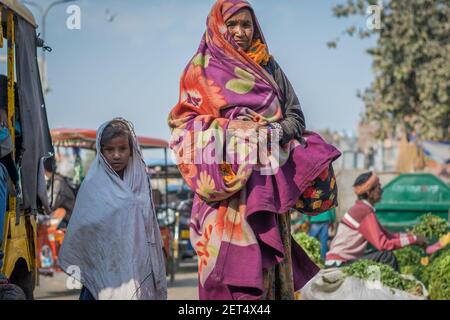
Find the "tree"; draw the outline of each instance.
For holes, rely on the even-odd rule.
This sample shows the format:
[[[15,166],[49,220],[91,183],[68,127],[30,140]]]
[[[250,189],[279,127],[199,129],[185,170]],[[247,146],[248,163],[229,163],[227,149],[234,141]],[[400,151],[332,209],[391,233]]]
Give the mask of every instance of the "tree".
[[[450,4],[450,0],[387,0],[378,4],[382,5],[380,29],[359,29],[352,25],[345,33],[351,36],[357,34],[362,38],[378,35],[376,47],[367,51],[373,58],[373,66],[375,78],[371,86],[362,93],[358,93],[365,103],[366,110],[362,120],[366,122],[373,122],[377,124],[377,137],[383,139],[392,134],[399,126],[409,134],[414,133],[422,139],[437,140],[450,140]],[[378,1],[364,0],[348,0],[346,4],[337,5],[332,9],[335,17],[342,18],[358,15],[367,15],[368,5],[377,5]],[[327,44],[331,48],[336,48],[338,40]]]

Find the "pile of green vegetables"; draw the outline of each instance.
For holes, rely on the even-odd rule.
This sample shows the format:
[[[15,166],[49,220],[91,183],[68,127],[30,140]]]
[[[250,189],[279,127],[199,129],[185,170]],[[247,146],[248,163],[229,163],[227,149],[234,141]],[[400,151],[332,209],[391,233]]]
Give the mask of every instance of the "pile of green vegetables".
[[[413,275],[417,278],[420,279],[424,268],[421,264],[421,260],[424,250],[420,248],[408,246],[402,249],[395,251],[395,255],[397,259],[398,263],[400,267],[400,273],[408,275]]]
[[[450,300],[450,249],[445,249],[440,255],[433,259],[430,265],[425,268],[426,272],[424,273],[427,281],[430,299],[435,300]]]
[[[321,246],[319,241],[315,238],[310,236],[303,232],[298,232],[292,235],[294,239],[302,248],[307,253],[310,258],[315,264],[321,268],[325,267],[324,266],[324,263],[321,258]]]
[[[450,248],[448,247],[437,252],[429,257],[429,265],[425,266],[421,265],[421,258],[426,256],[425,249],[414,246],[409,246],[394,252],[400,267],[400,273],[408,275],[412,275],[424,284],[428,289],[430,299],[450,299]],[[446,220],[431,214],[428,214],[421,217],[420,222],[408,231],[416,235],[425,236],[430,240],[430,244],[437,242],[441,237],[449,232],[448,225]]]
[[[342,270],[348,275],[365,280],[369,280],[372,276],[371,271],[373,267],[377,267],[379,271],[380,279],[377,279],[385,286],[393,289],[397,289],[403,291],[416,295],[423,295],[422,286],[417,281],[404,278],[401,274],[397,272],[391,267],[387,265],[368,260],[360,260],[350,265],[342,268]]]
[[[439,240],[439,238],[448,233],[448,225],[446,220],[428,213],[420,218],[420,222],[414,226],[411,230],[407,230],[415,235],[423,236],[430,240],[430,241],[435,242]]]

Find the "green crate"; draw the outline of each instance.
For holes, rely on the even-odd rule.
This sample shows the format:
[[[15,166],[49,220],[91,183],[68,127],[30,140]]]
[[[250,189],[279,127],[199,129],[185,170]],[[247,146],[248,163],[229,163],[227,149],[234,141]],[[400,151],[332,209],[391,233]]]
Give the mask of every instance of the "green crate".
[[[376,213],[380,223],[388,229],[394,231],[404,231],[409,228],[418,223],[421,216],[428,213],[435,215],[450,221],[449,217],[450,209],[450,188],[442,180],[431,174],[402,174],[393,180],[384,187],[382,200],[376,206]]]

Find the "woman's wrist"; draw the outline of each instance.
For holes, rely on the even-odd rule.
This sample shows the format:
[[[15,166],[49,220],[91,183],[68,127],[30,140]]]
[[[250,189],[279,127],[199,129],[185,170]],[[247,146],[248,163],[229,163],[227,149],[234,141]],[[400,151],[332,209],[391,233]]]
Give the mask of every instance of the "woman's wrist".
[[[269,124],[269,128],[274,131],[275,131],[275,138],[276,136],[278,141],[282,141],[284,133],[283,127],[282,127],[280,123],[276,122],[274,122]]]

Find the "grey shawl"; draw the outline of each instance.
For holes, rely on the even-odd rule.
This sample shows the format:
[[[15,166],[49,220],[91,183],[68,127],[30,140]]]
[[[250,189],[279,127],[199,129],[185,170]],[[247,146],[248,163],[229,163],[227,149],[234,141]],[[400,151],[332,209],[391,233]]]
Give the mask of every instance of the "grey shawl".
[[[96,299],[130,300],[167,299],[167,287],[161,235],[151,198],[150,183],[142,156],[135,135],[134,138],[133,154],[125,171],[123,181],[114,171],[99,151],[79,191],[67,233],[59,255],[60,265],[64,271],[78,280],[89,290]],[[101,136],[109,121],[100,127],[97,134],[97,150],[101,150],[100,145]],[[127,121],[121,120],[129,126],[130,130],[134,134],[132,127]]]

